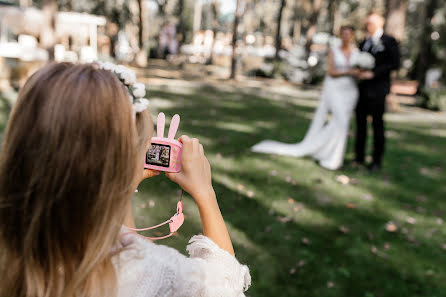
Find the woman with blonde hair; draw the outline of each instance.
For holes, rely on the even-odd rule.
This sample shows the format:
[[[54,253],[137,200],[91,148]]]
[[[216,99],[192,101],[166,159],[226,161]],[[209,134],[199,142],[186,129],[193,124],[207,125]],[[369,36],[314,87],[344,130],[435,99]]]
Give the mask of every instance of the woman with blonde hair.
[[[131,212],[131,198],[139,183],[145,178],[155,176],[160,172],[143,170],[145,154],[150,146],[153,127],[150,114],[143,103],[129,101],[130,91],[114,73],[95,64],[79,65],[60,63],[47,65],[32,76],[21,90],[10,117],[2,147],[0,160],[0,297],[59,297],[148,296],[243,296],[250,283],[249,269],[236,260],[229,235],[219,209],[211,181],[210,167],[198,140],[184,136],[179,139],[183,144],[182,172],[167,175],[194,198],[201,214],[204,236],[193,237],[188,248],[189,258],[170,248],[155,244],[129,231],[123,224],[132,227],[134,222]]]

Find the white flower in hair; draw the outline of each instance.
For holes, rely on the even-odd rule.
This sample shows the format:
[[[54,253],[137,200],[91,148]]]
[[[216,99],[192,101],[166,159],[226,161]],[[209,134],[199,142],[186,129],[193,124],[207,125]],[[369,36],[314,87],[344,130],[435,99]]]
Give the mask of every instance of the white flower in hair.
[[[137,83],[133,84],[133,95],[138,98],[142,98],[146,95],[145,86],[143,83]]]
[[[110,71],[114,71],[115,67],[115,65],[114,64],[109,62],[104,62],[106,63],[100,63],[100,66],[104,69]]]
[[[135,113],[139,113],[147,109],[149,105],[149,100],[148,100],[144,98],[140,98],[136,100],[135,101],[133,104],[133,110]]]
[[[130,104],[132,104],[133,116],[135,119],[136,114],[141,112],[148,108],[149,104],[149,100],[143,98],[146,94],[145,85],[142,83],[136,83],[136,76],[134,72],[122,65],[116,65],[112,63],[108,62],[97,62],[100,68],[106,70],[110,71],[115,74],[124,85],[127,88],[129,99]]]
[[[125,81],[123,82],[127,85],[132,85],[136,83],[136,76],[132,70],[126,69],[126,71],[120,73],[120,78]]]
[[[115,65],[114,70],[115,73],[120,74],[127,71],[128,70],[125,66],[121,65]]]

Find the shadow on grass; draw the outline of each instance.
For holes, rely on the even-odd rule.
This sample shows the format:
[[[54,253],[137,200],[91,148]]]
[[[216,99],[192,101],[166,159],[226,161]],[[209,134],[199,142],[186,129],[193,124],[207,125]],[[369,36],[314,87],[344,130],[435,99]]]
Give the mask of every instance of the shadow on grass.
[[[178,112],[182,117],[180,132],[203,140],[207,154],[213,167],[214,185],[222,211],[230,229],[238,258],[250,266],[254,284],[248,293],[249,296],[326,296],[442,296],[446,292],[445,279],[445,267],[437,264],[446,262],[446,256],[440,246],[446,235],[444,228],[440,223],[445,211],[444,195],[446,182],[444,175],[445,161],[441,154],[446,148],[444,139],[423,133],[425,128],[412,125],[388,122],[389,131],[394,131],[394,136],[389,138],[384,170],[381,174],[373,175],[346,167],[343,172],[356,180],[358,184],[344,186],[334,181],[339,172],[329,172],[319,168],[312,160],[256,154],[248,151],[252,145],[266,138],[293,143],[301,140],[309,125],[308,115],[312,114],[313,108],[290,99],[270,99],[254,95],[224,92],[206,88],[183,94],[152,90],[151,95],[159,99],[160,105],[168,117]],[[152,180],[143,185],[138,203],[150,196],[160,208],[154,213],[147,209],[139,210],[142,217],[159,221],[171,214],[176,198],[175,186],[164,180]],[[163,242],[182,250],[189,236],[201,231],[198,214],[190,198],[187,199],[189,217],[177,238]],[[398,228],[397,232],[389,233],[384,227],[391,220]],[[409,217],[415,219],[416,224],[405,222]]]

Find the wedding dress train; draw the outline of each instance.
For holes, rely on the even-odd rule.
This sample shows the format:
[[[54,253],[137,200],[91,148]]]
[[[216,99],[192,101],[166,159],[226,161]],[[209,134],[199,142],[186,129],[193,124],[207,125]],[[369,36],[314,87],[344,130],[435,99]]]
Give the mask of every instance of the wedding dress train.
[[[299,157],[310,156],[319,161],[320,165],[326,169],[335,170],[342,166],[344,157],[349,128],[349,125],[352,112],[356,105],[359,93],[355,80],[349,76],[343,76],[334,78],[327,75],[324,82],[322,91],[320,101],[309,129],[302,142],[294,144],[283,143],[271,140],[266,140],[259,143],[252,147],[252,151],[256,152],[283,155],[295,157]],[[332,48],[334,65],[337,70],[345,70],[349,69],[349,60],[342,52],[339,47]],[[358,51],[354,50],[350,57],[350,61],[354,55],[358,55]]]

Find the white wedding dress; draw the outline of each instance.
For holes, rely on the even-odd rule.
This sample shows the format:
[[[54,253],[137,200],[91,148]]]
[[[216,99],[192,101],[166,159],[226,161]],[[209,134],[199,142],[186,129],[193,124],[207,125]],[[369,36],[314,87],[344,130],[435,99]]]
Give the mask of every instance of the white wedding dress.
[[[357,85],[353,77],[348,76],[334,77],[327,75],[324,82],[319,105],[316,110],[315,114],[309,129],[302,142],[295,144],[288,144],[270,140],[266,140],[259,143],[252,147],[252,151],[256,152],[289,156],[298,157],[310,156],[319,161],[319,164],[323,167],[330,170],[335,170],[341,167],[343,163],[347,140],[350,120],[352,112],[356,105],[358,99],[359,93]],[[354,48],[349,59],[345,56],[339,47],[332,48],[334,66],[337,70],[344,71],[350,68],[349,61],[354,60],[360,51]]]

